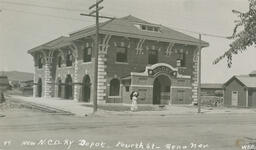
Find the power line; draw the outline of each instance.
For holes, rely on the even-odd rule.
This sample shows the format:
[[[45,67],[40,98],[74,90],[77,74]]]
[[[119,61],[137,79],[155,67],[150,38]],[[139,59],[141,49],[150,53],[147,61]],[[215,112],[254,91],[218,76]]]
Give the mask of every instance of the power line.
[[[8,4],[16,5],[20,5],[34,7],[44,8],[53,9],[69,11],[76,11],[76,12],[80,11],[80,12],[84,10],[80,9],[76,9],[64,8],[59,7],[49,6],[34,4],[25,3],[15,2],[10,2],[1,0],[0,2]],[[229,36],[226,36],[214,34],[199,32],[190,30],[182,28],[181,28],[174,26],[171,25],[171,27],[178,30],[185,31],[191,33],[204,35],[205,36],[219,38],[228,39]],[[33,13],[36,14],[46,16],[58,18],[65,19],[80,21],[84,21],[76,18],[63,17],[51,15],[49,15],[38,13]],[[30,13],[32,12],[27,12],[19,10],[10,10],[13,11],[26,13]]]
[[[81,9],[75,9],[65,8],[49,6],[46,6],[34,4],[23,3],[17,2],[13,2],[3,1],[1,0],[0,2],[10,4],[16,5],[20,5],[34,7],[45,8],[61,10],[70,11],[84,11]],[[181,28],[171,25],[171,27],[178,30],[185,31],[191,33],[204,35],[205,36],[219,38],[228,39],[229,36],[225,36],[221,35],[207,33],[194,31],[182,28]],[[35,14],[43,16],[53,17],[58,18],[72,20],[79,21],[83,21],[83,20],[75,18],[65,17],[51,15],[47,14],[37,13],[23,11],[19,10],[15,10],[5,9],[5,10],[18,12]]]
[[[1,9],[3,10],[15,12],[17,12],[29,14],[43,16],[51,17],[61,19],[70,20],[83,22],[85,21],[81,19],[68,17],[58,16],[47,14],[32,12],[25,11],[21,10],[9,9],[3,8],[5,9]],[[178,30],[185,31],[190,33],[199,34],[210,37],[221,38],[228,39],[228,36],[225,36],[213,34],[208,33],[198,32],[182,28],[181,28],[174,26],[171,25],[171,27]],[[92,21],[87,21],[90,22],[94,22]],[[115,24],[119,24],[117,23],[115,22]],[[124,24],[120,24],[118,25],[122,25]],[[85,14],[80,14],[83,15]]]
[[[80,12],[85,10],[79,9],[64,8],[51,6],[42,5],[27,3],[14,2],[4,1],[1,0],[0,2],[2,3],[14,5],[25,6],[35,7],[42,8],[55,9],[60,10],[71,11]]]
[[[210,37],[221,38],[228,39],[229,36],[226,36],[214,34],[201,32],[194,31],[182,28],[181,28],[171,25],[171,27],[178,30],[185,31],[191,33],[197,34],[198,35],[199,34]]]
[[[61,19],[70,20],[83,22],[86,20],[83,20],[81,19],[68,17],[58,16],[47,14],[34,12],[30,12],[21,10],[9,9],[4,8],[1,10],[16,12],[29,14],[43,16],[51,17]],[[91,21],[86,21],[88,22],[93,22]]]

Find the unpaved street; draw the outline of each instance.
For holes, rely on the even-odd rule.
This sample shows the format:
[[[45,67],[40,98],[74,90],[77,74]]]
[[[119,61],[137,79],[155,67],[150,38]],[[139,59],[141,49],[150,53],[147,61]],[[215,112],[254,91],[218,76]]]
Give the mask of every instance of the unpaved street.
[[[162,115],[137,115],[114,115],[110,116],[105,114],[99,114],[95,116],[80,117],[46,112],[22,107],[16,104],[15,106],[0,110],[0,114],[4,114],[6,117],[0,117],[0,150],[59,150],[68,149],[72,150],[103,149],[115,150],[138,149],[158,149],[162,150],[175,149],[186,149],[225,150],[230,150],[241,149],[241,146],[249,142],[247,138],[256,138],[256,114],[212,114],[170,115],[166,116]]]

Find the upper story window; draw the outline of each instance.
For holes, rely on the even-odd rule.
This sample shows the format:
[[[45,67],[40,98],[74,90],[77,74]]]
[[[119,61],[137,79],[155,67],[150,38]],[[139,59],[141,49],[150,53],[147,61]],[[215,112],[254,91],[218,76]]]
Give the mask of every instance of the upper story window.
[[[178,53],[178,57],[176,61],[177,65],[177,67],[185,67],[185,53]]]
[[[154,50],[149,50],[148,59],[148,64],[154,64],[158,63],[158,51]]]
[[[38,68],[42,68],[43,64],[43,59],[42,55],[39,55],[38,62]]]
[[[83,62],[90,62],[91,61],[92,53],[92,48],[90,47],[85,47],[83,51]]]
[[[58,62],[57,62],[59,69],[61,67],[62,61],[62,57],[60,56],[58,56]]]
[[[116,62],[127,62],[127,48],[125,47],[117,47],[116,50]]]
[[[72,66],[73,56],[71,51],[69,50],[66,55],[66,66]]]
[[[139,25],[139,27],[141,30],[155,32],[160,32],[160,27],[158,26],[149,25],[145,25],[141,24],[143,25]]]

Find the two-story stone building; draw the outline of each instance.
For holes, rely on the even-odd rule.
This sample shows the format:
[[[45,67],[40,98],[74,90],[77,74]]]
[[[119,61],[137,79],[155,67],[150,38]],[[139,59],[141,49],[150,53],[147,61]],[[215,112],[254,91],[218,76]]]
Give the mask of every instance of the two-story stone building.
[[[100,44],[98,64],[98,83],[97,98],[99,102],[116,103],[130,103],[129,95],[133,90],[137,90],[140,94],[138,103],[151,104],[189,104],[197,101],[198,71],[199,40],[192,37],[158,24],[150,23],[132,16],[119,18],[104,22],[100,24]],[[94,77],[95,59],[95,25],[70,34],[69,37],[61,37],[32,49],[27,52],[34,57],[35,69],[34,84],[34,96],[39,97],[59,97],[67,99],[73,99],[77,101],[92,102],[95,76]],[[208,46],[208,43],[201,41],[202,48]]]

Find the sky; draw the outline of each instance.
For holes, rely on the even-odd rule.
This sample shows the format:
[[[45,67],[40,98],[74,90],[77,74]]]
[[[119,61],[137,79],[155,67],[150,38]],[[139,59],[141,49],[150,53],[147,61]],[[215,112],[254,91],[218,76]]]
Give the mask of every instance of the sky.
[[[0,0],[0,31],[0,70],[7,71],[15,70],[29,72],[34,72],[34,63],[31,55],[27,53],[28,50],[63,35],[67,35],[82,28],[94,24],[95,20],[92,18],[78,15],[81,13],[89,13],[88,7],[94,3],[94,0],[22,0]],[[128,15],[132,15],[150,22],[163,25],[181,31],[180,28],[197,32],[213,34],[224,36],[231,36],[235,25],[234,21],[238,19],[236,15],[232,13],[233,9],[244,12],[248,10],[248,0],[105,0],[102,4],[105,8],[101,11],[101,15],[116,17],[123,17]],[[222,38],[202,36],[203,40],[209,42],[210,46],[202,50],[202,83],[221,83],[225,82],[234,75],[241,74],[247,74],[256,69],[256,52],[255,47],[250,48],[245,52],[233,57],[233,61],[232,68],[228,68],[225,59],[216,65],[211,64],[215,59],[226,51],[232,41]],[[186,31],[181,32],[197,37],[198,35]],[[30,5],[23,5],[19,3],[25,3]],[[46,6],[47,8],[39,7],[40,6]],[[66,9],[56,9],[56,7],[61,8]]]

